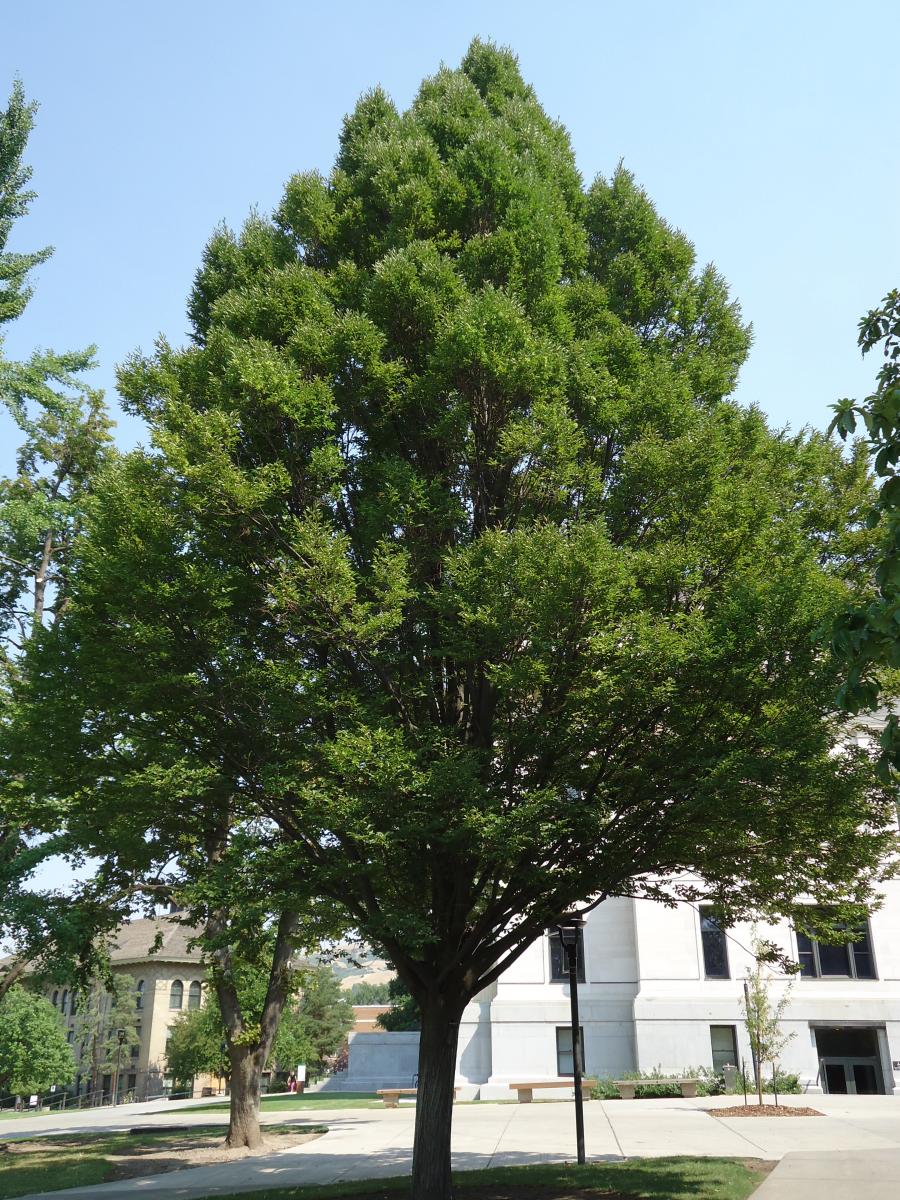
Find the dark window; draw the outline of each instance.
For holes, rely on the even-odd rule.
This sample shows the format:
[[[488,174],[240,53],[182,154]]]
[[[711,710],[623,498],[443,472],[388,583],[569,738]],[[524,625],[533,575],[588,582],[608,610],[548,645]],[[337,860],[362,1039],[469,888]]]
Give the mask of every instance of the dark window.
[[[144,998],[145,980],[139,980],[136,987],[135,1006],[136,1010],[142,1010],[144,1006]]]
[[[196,1009],[200,1007],[201,999],[201,985],[199,981],[194,981],[190,984],[188,996],[188,1009]]]
[[[822,942],[798,930],[796,934],[801,975],[808,978],[831,977],[870,979],[877,978],[869,928],[867,921],[863,926],[846,930],[847,936],[854,939],[845,943],[833,944]]]
[[[76,1015],[77,1009],[77,993],[73,990],[70,1000],[69,1010],[69,1014],[72,1016]]]
[[[60,1009],[61,1013],[65,1016],[67,1010],[68,989],[62,991],[62,995]]]
[[[55,1008],[58,1004],[59,994],[59,990],[54,990],[52,997],[52,1003]]]
[[[726,935],[717,922],[712,907],[705,906],[700,908],[700,918],[705,977],[710,978],[729,979],[730,975],[727,951]]]
[[[737,1066],[736,1030],[734,1025],[710,1025],[710,1031],[713,1067],[716,1072],[721,1072],[725,1065]]]
[[[550,973],[551,981],[567,981],[569,977],[567,957],[558,931],[549,930],[550,958]],[[583,933],[580,929],[578,933],[577,952],[576,975],[579,982],[585,982],[585,975],[583,941]]]
[[[172,982],[170,989],[169,1005],[170,1010],[181,1009],[183,1005],[183,999],[184,987],[182,981],[177,979]]]
[[[572,1031],[571,1026],[556,1028],[557,1072],[560,1077],[574,1075]],[[580,1033],[581,1065],[584,1072],[584,1032],[582,1027]]]

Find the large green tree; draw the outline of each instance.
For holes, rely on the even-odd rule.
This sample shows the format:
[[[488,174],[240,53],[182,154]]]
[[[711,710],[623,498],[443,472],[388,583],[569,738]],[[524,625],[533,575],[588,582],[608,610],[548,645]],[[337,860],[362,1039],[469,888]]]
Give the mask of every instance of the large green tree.
[[[131,1051],[139,1046],[138,1013],[134,979],[128,974],[109,974],[105,977],[95,977],[73,994],[72,1004],[76,1017],[74,1024],[74,1043],[78,1051],[78,1072],[87,1093],[103,1092],[103,1075],[113,1076],[117,1090],[121,1089],[122,1077],[132,1057]],[[124,1029],[125,1039],[120,1043],[117,1032]]]
[[[335,1054],[344,1043],[354,1020],[352,1004],[329,966],[299,968],[293,979],[301,993],[286,1004],[265,1065],[289,1072],[299,1064],[307,1064],[313,1071],[320,1071],[328,1058]],[[228,1073],[228,1056],[222,1052],[226,1030],[216,993],[208,994],[201,1008],[184,1014],[172,1027],[172,1039],[166,1056],[169,1069],[180,1081],[207,1072],[222,1076]],[[262,1015],[268,978],[258,970],[246,970],[242,975],[240,993],[246,1012]]]
[[[715,901],[726,920],[753,912],[792,913],[801,895],[855,913],[869,898],[891,838],[890,804],[861,748],[834,753],[844,730],[832,701],[838,672],[814,635],[865,580],[869,533],[859,528],[870,494],[863,458],[845,461],[824,436],[770,432],[762,415],[728,400],[751,338],[716,271],[696,270],[691,243],[663,221],[626,171],[583,187],[565,131],[544,113],[510,53],[475,41],[460,66],[426,80],[406,113],[376,89],[346,119],[333,173],[292,178],[276,216],[212,238],[191,295],[192,345],[133,361],[120,375],[125,403],[148,422],[154,444],[110,469],[79,550],[70,616],[44,643],[34,674],[34,704],[54,706],[49,761],[57,780],[80,781],[92,805],[112,786],[141,793],[153,769],[171,781],[179,764],[222,760],[173,793],[184,835],[206,820],[191,797],[200,782],[210,813],[216,777],[268,840],[263,873],[272,896],[303,886],[344,906],[357,930],[390,959],[423,1014],[412,1187],[417,1200],[444,1200],[450,1193],[450,1132],[458,1024],[464,1007],[567,909],[620,894]]]
[[[16,984],[9,988],[0,1001],[0,1091],[5,1095],[27,1095],[44,1093],[53,1085],[67,1085],[74,1079],[75,1063],[58,1011],[46,1000]]]
[[[7,359],[3,346],[4,326],[22,316],[31,295],[30,272],[50,256],[50,247],[28,254],[7,249],[16,220],[26,215],[35,194],[27,187],[32,171],[23,161],[36,107],[26,101],[22,85],[16,82],[5,111],[0,112],[0,401],[21,438],[12,477],[0,479],[0,935],[15,951],[0,968],[0,997],[25,970],[48,965],[52,958],[65,955],[70,971],[73,956],[90,944],[90,933],[103,921],[104,907],[86,900],[78,906],[56,892],[39,893],[23,885],[44,859],[67,848],[61,810],[44,799],[36,806],[28,780],[10,766],[7,741],[21,679],[22,654],[37,628],[58,621],[67,601],[67,570],[91,481],[110,451],[110,423],[100,394],[86,383],[85,372],[94,365],[93,350],[62,354],[38,349],[25,363]]]

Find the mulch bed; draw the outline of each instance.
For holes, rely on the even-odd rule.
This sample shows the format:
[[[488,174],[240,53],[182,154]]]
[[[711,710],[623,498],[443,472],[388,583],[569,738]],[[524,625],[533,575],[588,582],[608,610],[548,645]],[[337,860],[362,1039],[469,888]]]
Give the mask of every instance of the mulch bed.
[[[708,1114],[717,1117],[795,1117],[824,1116],[821,1112],[810,1107],[766,1104],[761,1106],[754,1102],[750,1104],[729,1107],[705,1109]]]

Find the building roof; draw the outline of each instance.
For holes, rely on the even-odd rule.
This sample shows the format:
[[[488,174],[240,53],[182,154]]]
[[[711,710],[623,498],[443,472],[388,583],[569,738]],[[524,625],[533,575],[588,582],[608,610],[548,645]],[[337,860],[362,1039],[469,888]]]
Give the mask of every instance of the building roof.
[[[111,964],[170,962],[201,963],[201,951],[197,948],[188,948],[188,942],[197,932],[189,926],[182,925],[167,915],[124,922],[118,929],[110,955]],[[160,943],[158,950],[153,950],[158,936]]]

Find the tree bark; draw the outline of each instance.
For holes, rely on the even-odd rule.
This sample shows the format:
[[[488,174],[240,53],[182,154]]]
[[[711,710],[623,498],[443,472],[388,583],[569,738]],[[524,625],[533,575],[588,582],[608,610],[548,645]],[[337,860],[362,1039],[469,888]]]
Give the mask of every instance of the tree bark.
[[[415,1200],[452,1200],[451,1165],[451,1145],[453,1092],[460,1018],[464,1004],[450,1008],[438,997],[429,997],[422,1004],[422,1025],[419,1049],[419,1072],[416,1102],[415,1135],[412,1172],[412,1194]]]
[[[246,1147],[252,1149],[258,1148],[262,1143],[259,1115],[260,1105],[260,1083],[262,1064],[257,1046],[237,1044],[230,1047],[229,1058],[231,1067],[230,1084],[230,1104],[229,1125],[225,1144],[230,1148]]]

